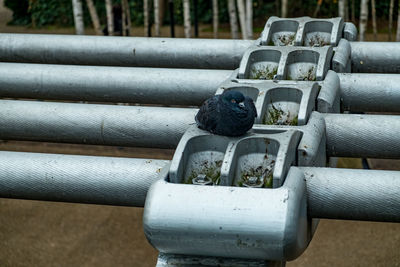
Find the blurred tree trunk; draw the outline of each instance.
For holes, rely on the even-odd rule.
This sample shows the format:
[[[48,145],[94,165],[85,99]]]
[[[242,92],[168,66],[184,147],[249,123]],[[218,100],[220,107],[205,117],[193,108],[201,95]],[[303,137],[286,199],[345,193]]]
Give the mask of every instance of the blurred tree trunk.
[[[253,0],[246,0],[246,17],[247,35],[247,39],[253,39]]]
[[[98,16],[96,9],[94,5],[93,0],[86,0],[86,2],[90,15],[93,25],[96,35],[102,35],[102,32]]]
[[[392,31],[393,17],[394,1],[395,0],[390,0],[389,13],[389,25],[388,40],[391,41],[392,39]]]
[[[164,26],[163,25],[165,12],[165,0],[159,0],[159,17],[160,27]]]
[[[154,0],[154,19],[155,31],[154,35],[157,37],[161,36],[160,35],[160,19],[159,0]]]
[[[371,5],[372,21],[373,29],[374,41],[377,41],[377,33],[376,16],[376,11],[375,0],[371,0]]]
[[[347,0],[344,0],[345,4],[345,21],[349,21],[349,4]]]
[[[130,12],[130,8],[128,0],[121,0],[122,10],[122,26],[123,36],[128,36],[130,35],[131,21]]]
[[[315,10],[313,14],[314,19],[316,17],[317,17],[318,14],[323,1],[324,0],[318,0],[317,3],[316,9]]]
[[[236,9],[234,0],[228,0],[228,5],[229,17],[230,21],[231,33],[232,39],[238,39],[239,35],[238,34],[238,25],[237,20]]]
[[[288,14],[288,0],[282,0],[281,3],[281,17],[286,18]]]
[[[72,0],[73,10],[74,21],[76,33],[78,35],[83,35],[84,33],[84,28],[83,15],[82,4],[81,0]]]
[[[351,19],[354,24],[355,22],[355,0],[350,0],[352,1],[351,4]]]
[[[275,0],[275,10],[276,14],[279,14],[280,12],[280,0]],[[262,1],[258,3],[261,5],[262,3]]]
[[[212,1],[213,17],[213,30],[214,38],[218,38],[218,27],[219,19],[218,21],[219,16],[218,7],[218,0],[214,0]]]
[[[338,3],[338,16],[343,18],[344,20],[345,18],[345,0],[339,0]]]
[[[361,0],[361,5],[360,9],[361,9],[360,13],[360,17],[359,30],[360,30],[359,39],[360,41],[364,41],[365,39],[365,34],[367,26],[368,16],[368,0]]]
[[[143,6],[144,22],[144,36],[149,37],[149,4],[148,0],[143,0]]]
[[[106,12],[107,19],[107,23],[108,35],[111,36],[113,35],[114,29],[114,22],[113,15],[112,4],[112,0],[105,0]]]
[[[237,4],[239,17],[240,27],[241,27],[242,39],[248,39],[247,29],[246,22],[246,17],[244,4],[243,0],[237,0]]]
[[[399,2],[398,9],[398,14],[397,25],[396,40],[398,43],[400,40],[400,4]]]
[[[191,33],[190,8],[190,4],[189,0],[183,0],[184,18],[184,28],[185,38],[189,38],[191,37]]]

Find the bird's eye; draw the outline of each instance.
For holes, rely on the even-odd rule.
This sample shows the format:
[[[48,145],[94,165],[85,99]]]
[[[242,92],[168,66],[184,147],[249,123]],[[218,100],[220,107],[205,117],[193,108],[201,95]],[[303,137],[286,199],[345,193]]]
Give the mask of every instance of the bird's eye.
[[[236,100],[235,99],[231,99],[231,103],[236,103]]]

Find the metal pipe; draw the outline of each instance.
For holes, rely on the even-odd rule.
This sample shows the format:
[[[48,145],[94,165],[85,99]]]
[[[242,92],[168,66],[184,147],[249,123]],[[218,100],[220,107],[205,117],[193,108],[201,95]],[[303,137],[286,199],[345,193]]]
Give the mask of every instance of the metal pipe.
[[[394,74],[356,74],[338,73],[340,81],[340,89],[343,107],[345,111],[364,112],[400,112],[400,75]]]
[[[362,170],[342,169],[302,167],[300,169],[304,172],[306,181],[308,204],[308,216],[315,218],[340,219],[372,221],[400,222],[400,171]]]
[[[350,42],[351,48],[351,58],[352,72],[359,73],[400,73],[400,43],[396,42]]]
[[[60,103],[27,101],[0,100],[0,139],[11,140],[26,140],[74,143],[147,147],[162,148],[175,148],[184,132],[194,121],[194,117],[199,109],[105,105]],[[323,114],[326,124],[327,146],[327,155],[337,157],[400,158],[400,128],[400,121],[399,116],[379,115],[327,114]]]
[[[151,104],[200,105],[206,99],[212,96],[219,85],[231,75],[233,71],[225,70],[142,68],[91,66],[61,65],[8,63],[0,63],[0,96],[14,98],[25,98],[59,100],[91,101],[106,102],[121,102]],[[400,112],[400,75],[390,74],[339,74],[341,86],[341,94],[344,110],[355,111]]]
[[[0,61],[7,62],[14,62],[60,64],[95,65],[118,66],[165,67],[220,69],[236,69],[239,65],[241,59],[244,52],[255,41],[247,40],[224,40],[202,39],[166,38],[120,37],[61,35],[27,34],[0,34]]]
[[[17,62],[59,64],[96,65],[121,66],[202,68],[213,69],[233,69],[237,68],[244,52],[255,41],[249,40],[227,40],[170,38],[114,37],[94,36],[59,35],[29,34],[5,34],[0,34],[0,61],[7,62]],[[400,73],[400,44],[395,42],[350,42],[351,50],[352,71],[358,73],[370,72],[375,73]]]
[[[13,140],[26,140],[107,145],[152,147],[161,148],[175,148],[184,132],[194,120],[197,109],[129,106],[59,103],[53,102],[20,101],[8,100],[0,100],[0,139]]]
[[[366,115],[344,114],[323,114],[326,125],[327,151],[327,155],[335,157],[358,157],[381,158],[387,158],[400,159],[400,117],[392,115]]]
[[[108,102],[120,102],[154,104],[183,105],[201,105],[204,100],[214,95],[219,85],[231,75],[233,71],[219,70],[177,69],[145,68],[111,67],[59,65],[6,63],[0,63],[0,97],[64,100]]]
[[[148,189],[153,182],[159,179],[158,173],[170,161],[109,157],[80,156],[70,155],[14,152],[0,151],[0,198],[11,198],[52,201],[130,206],[143,207]]]
[[[168,161],[161,160],[103,157],[17,152],[0,151],[0,197],[52,201],[130,206],[143,207],[147,192],[151,184],[160,178],[158,174],[163,167],[167,167]],[[317,218],[385,221],[400,222],[400,172],[392,171],[374,171],[324,168],[302,167],[306,180],[308,203],[308,212],[310,217]]]

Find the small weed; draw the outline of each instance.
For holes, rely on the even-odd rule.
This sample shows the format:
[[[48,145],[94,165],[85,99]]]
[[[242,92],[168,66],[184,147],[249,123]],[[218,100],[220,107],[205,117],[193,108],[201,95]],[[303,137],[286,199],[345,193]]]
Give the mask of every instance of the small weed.
[[[198,176],[200,174],[202,174],[211,179],[214,185],[218,185],[220,182],[220,176],[221,174],[220,169],[222,165],[222,160],[218,160],[210,164],[208,161],[204,161],[201,165],[202,165],[202,167],[197,169],[194,169],[185,181],[185,184],[193,184],[192,180]]]
[[[250,72],[250,79],[271,80],[272,80],[277,73],[278,68],[277,67],[273,67],[271,70],[267,65],[267,67],[263,67],[257,68],[253,67]]]
[[[281,35],[277,38],[283,46],[293,46],[294,44],[295,34],[289,34],[287,35]]]
[[[275,44],[272,39],[273,38],[271,38],[268,43],[268,46],[275,46]]]
[[[271,167],[269,168],[263,168],[263,166],[259,166],[255,168],[250,168],[247,170],[242,172],[241,175],[241,179],[237,182],[237,186],[242,187],[246,183],[247,183],[249,178],[252,177],[257,177],[258,179],[257,185],[263,184],[262,187],[272,188],[273,167],[275,163],[273,160]]]
[[[295,117],[290,121],[288,125],[293,126],[297,126],[298,124],[298,116]]]
[[[309,46],[314,47],[321,47],[327,45],[329,45],[329,42],[324,39],[324,38],[317,34],[313,36],[312,36],[309,41],[309,43],[308,41]]]
[[[276,108],[272,103],[272,109],[268,110],[268,115],[266,114],[264,115],[263,122],[261,123],[268,125],[287,125],[294,126],[298,125],[298,116],[295,116],[292,120],[288,119],[290,118],[290,112],[286,112],[279,108]]]
[[[306,73],[304,73],[300,74],[297,78],[294,78],[290,76],[288,78],[289,80],[306,81],[316,81],[316,76],[314,72],[314,66],[311,66]]]

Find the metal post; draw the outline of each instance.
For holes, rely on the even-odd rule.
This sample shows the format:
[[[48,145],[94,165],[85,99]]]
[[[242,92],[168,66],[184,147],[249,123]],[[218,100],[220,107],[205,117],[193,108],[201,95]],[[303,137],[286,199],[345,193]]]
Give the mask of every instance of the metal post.
[[[197,109],[128,106],[62,103],[26,101],[0,100],[0,139],[13,140],[29,140],[74,143],[129,146],[136,146],[162,148],[175,148],[184,132],[194,120]]]
[[[340,219],[375,221],[400,222],[400,171],[362,170],[342,169],[302,167],[300,169],[304,172],[306,181],[308,204],[308,216],[315,218]]]
[[[202,104],[204,100],[214,95],[219,85],[231,75],[232,71],[216,70],[172,69],[144,68],[112,67],[58,65],[7,63],[0,63],[0,93],[2,97],[84,101],[141,103],[148,104],[185,105],[190,106]]]
[[[355,74],[339,73],[338,75],[340,79],[340,89],[343,107],[345,111],[362,112],[400,112],[400,75],[394,74]]]
[[[167,165],[169,161],[146,159],[139,159],[108,157],[81,156],[69,155],[14,152],[0,151],[0,198],[13,198],[39,200],[114,205],[143,207],[148,189],[153,182],[159,179],[158,175],[161,168]]]
[[[400,43],[396,42],[350,42],[351,48],[351,54],[352,72],[359,73],[400,73]]]
[[[7,62],[15,62],[61,64],[95,65],[118,66],[165,67],[220,69],[236,69],[244,52],[254,41],[246,40],[223,40],[203,39],[163,38],[123,37],[85,36],[27,34],[0,34],[0,61]]]
[[[323,114],[326,124],[327,146],[327,155],[337,157],[352,157],[389,158],[400,159],[400,121],[399,116],[383,115],[366,115],[344,114]]]

